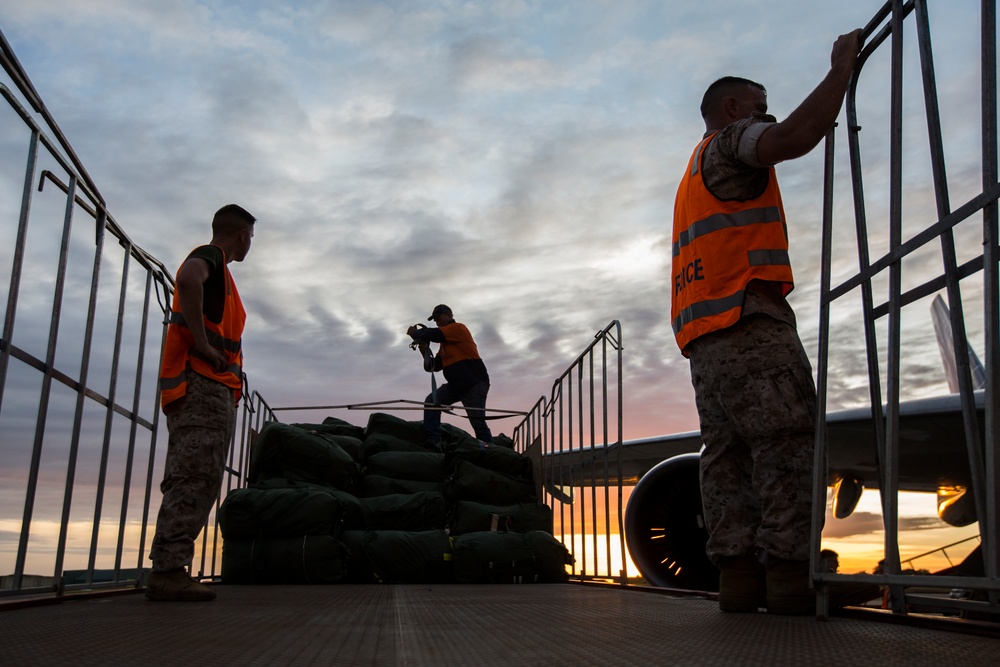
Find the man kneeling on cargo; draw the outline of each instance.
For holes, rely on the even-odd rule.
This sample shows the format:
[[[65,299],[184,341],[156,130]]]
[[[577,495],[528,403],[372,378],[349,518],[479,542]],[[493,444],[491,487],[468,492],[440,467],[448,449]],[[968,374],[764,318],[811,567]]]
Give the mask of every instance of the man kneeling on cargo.
[[[437,328],[426,328],[416,325],[410,326],[406,332],[417,344],[424,355],[430,342],[440,343],[433,367],[426,369],[432,372],[442,370],[447,382],[426,398],[425,403],[429,405],[451,405],[459,401],[465,406],[477,439],[485,443],[492,443],[492,435],[485,418],[485,409],[490,380],[486,367],[479,354],[478,349],[468,328],[454,319],[450,308],[443,304],[436,306],[428,319],[435,322]],[[426,434],[426,443],[433,448],[441,448],[441,411],[434,409],[424,410],[424,426]]]

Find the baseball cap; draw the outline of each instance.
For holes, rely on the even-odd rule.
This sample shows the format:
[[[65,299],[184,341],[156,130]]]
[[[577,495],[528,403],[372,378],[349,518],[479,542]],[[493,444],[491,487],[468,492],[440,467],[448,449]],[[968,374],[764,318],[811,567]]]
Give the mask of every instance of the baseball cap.
[[[452,316],[452,311],[448,306],[443,304],[438,304],[433,310],[432,314],[427,320],[433,320],[437,317],[441,315],[445,315]]]

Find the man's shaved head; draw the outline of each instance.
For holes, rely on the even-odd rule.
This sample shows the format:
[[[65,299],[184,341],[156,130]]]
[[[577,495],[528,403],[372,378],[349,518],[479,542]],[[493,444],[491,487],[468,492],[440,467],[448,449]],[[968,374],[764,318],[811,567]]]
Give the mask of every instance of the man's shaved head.
[[[730,97],[739,97],[747,86],[753,87],[766,94],[766,90],[763,85],[748,79],[734,76],[725,76],[712,83],[704,94],[700,109],[703,119],[707,119],[719,106],[724,100]]]

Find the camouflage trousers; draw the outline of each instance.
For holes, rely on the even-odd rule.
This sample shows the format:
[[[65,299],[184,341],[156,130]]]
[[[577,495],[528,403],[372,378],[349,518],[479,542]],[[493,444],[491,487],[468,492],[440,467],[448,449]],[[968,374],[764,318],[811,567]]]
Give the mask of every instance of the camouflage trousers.
[[[815,439],[816,395],[810,364],[793,326],[761,314],[748,316],[729,328],[703,336],[689,344],[690,366],[705,449],[701,456],[701,487],[705,521],[709,536],[706,553],[715,564],[722,558],[746,555],[762,548],[769,556],[792,560],[807,560],[809,556]]]
[[[169,440],[163,480],[160,486],[163,496],[156,522],[156,530],[149,556],[153,563],[152,571],[167,571],[188,565],[194,557],[194,542],[203,527],[218,496],[223,476],[225,461],[235,426],[235,409],[232,390],[224,385],[195,373],[189,369],[186,376],[187,394],[165,408]]]

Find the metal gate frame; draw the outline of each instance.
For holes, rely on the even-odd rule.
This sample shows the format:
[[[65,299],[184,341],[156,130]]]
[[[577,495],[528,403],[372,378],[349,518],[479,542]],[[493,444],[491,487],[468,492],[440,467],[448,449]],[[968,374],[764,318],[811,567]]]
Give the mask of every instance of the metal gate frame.
[[[515,447],[534,460],[538,501],[551,505],[557,522],[556,536],[562,540],[577,561],[572,565],[571,578],[578,580],[601,579],[627,584],[627,558],[624,527],[623,484],[621,475],[623,431],[622,333],[620,323],[615,319],[594,335],[594,339],[587,347],[553,383],[549,398],[541,397],[514,433]],[[616,549],[610,528],[617,523],[618,544]],[[621,567],[616,573],[612,566],[615,557],[620,558]],[[584,483],[585,473],[590,482]]]
[[[1000,613],[998,567],[998,521],[997,506],[1000,463],[997,458],[997,438],[1000,415],[1000,331],[989,323],[1000,323],[998,300],[998,231],[997,202],[1000,192],[997,176],[996,1],[981,1],[982,192],[952,211],[949,196],[926,0],[887,1],[863,30],[865,40],[846,99],[851,177],[860,271],[831,287],[831,267],[833,220],[834,130],[827,135],[825,163],[818,383],[819,400],[812,550],[813,579],[821,586],[821,614],[825,614],[827,583],[869,581],[889,587],[892,612],[947,611]],[[898,538],[898,498],[901,308],[945,288],[947,293],[958,370],[964,429],[985,565],[985,577],[928,576],[901,573]],[[825,469],[826,451],[825,410],[828,373],[830,304],[856,289],[861,289],[872,419],[882,480],[880,487],[885,533],[885,573],[880,575],[837,575],[821,572],[818,555],[826,498]],[[860,153],[857,84],[871,55],[888,41],[891,52],[890,194],[888,228],[889,252],[872,262],[868,244],[868,230]],[[938,221],[906,241],[902,237],[903,21],[912,17],[917,36]],[[979,272],[983,273],[986,383],[985,436],[979,433],[959,281]],[[944,273],[902,293],[902,259],[937,239],[941,245]],[[984,254],[959,266],[952,229],[978,214],[982,217]],[[906,586],[987,590],[986,601],[958,600],[907,593]],[[884,399],[874,323],[888,316],[888,349]],[[875,305],[871,281],[888,272],[889,297],[886,303]]]
[[[140,582],[149,516],[151,488],[159,425],[158,391],[155,382],[165,326],[163,314],[152,307],[154,296],[162,311],[174,281],[161,263],[134,243],[111,216],[98,190],[23,71],[5,38],[0,32],[0,60],[20,96],[1,83],[0,93],[12,112],[23,122],[26,137],[25,168],[0,348],[0,407],[2,411],[12,359],[42,374],[37,413],[33,426],[31,457],[27,472],[14,571],[0,596],[100,588]],[[50,411],[55,409],[56,394],[68,389],[74,397],[73,418],[66,459],[59,528],[51,577],[26,577],[25,567],[31,545],[37,493],[43,478],[41,465]],[[96,441],[101,443],[86,568],[70,575],[64,568],[72,509],[81,448]],[[44,356],[38,356],[18,342],[17,318],[22,287],[41,276],[55,277]],[[68,332],[62,316],[72,303],[67,296],[78,257],[71,253],[71,233],[81,217],[94,228],[84,332]],[[43,201],[50,206],[61,206],[63,213],[55,267],[26,265],[25,256],[33,203]],[[97,562],[108,477],[113,470],[123,475],[113,567],[100,569]],[[78,370],[57,366],[58,344],[72,334],[82,341]],[[121,277],[115,305],[111,309],[99,300],[102,272],[119,265]],[[112,353],[95,356],[94,333],[98,322],[115,322]],[[126,543],[127,528],[136,510],[129,505],[133,493],[143,494],[138,544]],[[142,291],[138,328],[126,326],[126,315],[135,318],[135,308],[129,308],[130,285]],[[113,424],[123,418],[129,424],[127,437],[114,436]],[[96,408],[104,413],[100,426],[85,418],[85,411]],[[92,378],[98,370],[110,377],[108,385],[97,386]],[[126,547],[139,553],[134,567],[124,562]],[[0,457],[11,444],[9,431],[0,445]],[[123,376],[122,366],[135,366],[133,376]],[[124,451],[124,463],[112,455]],[[56,171],[40,167],[51,163]]]

